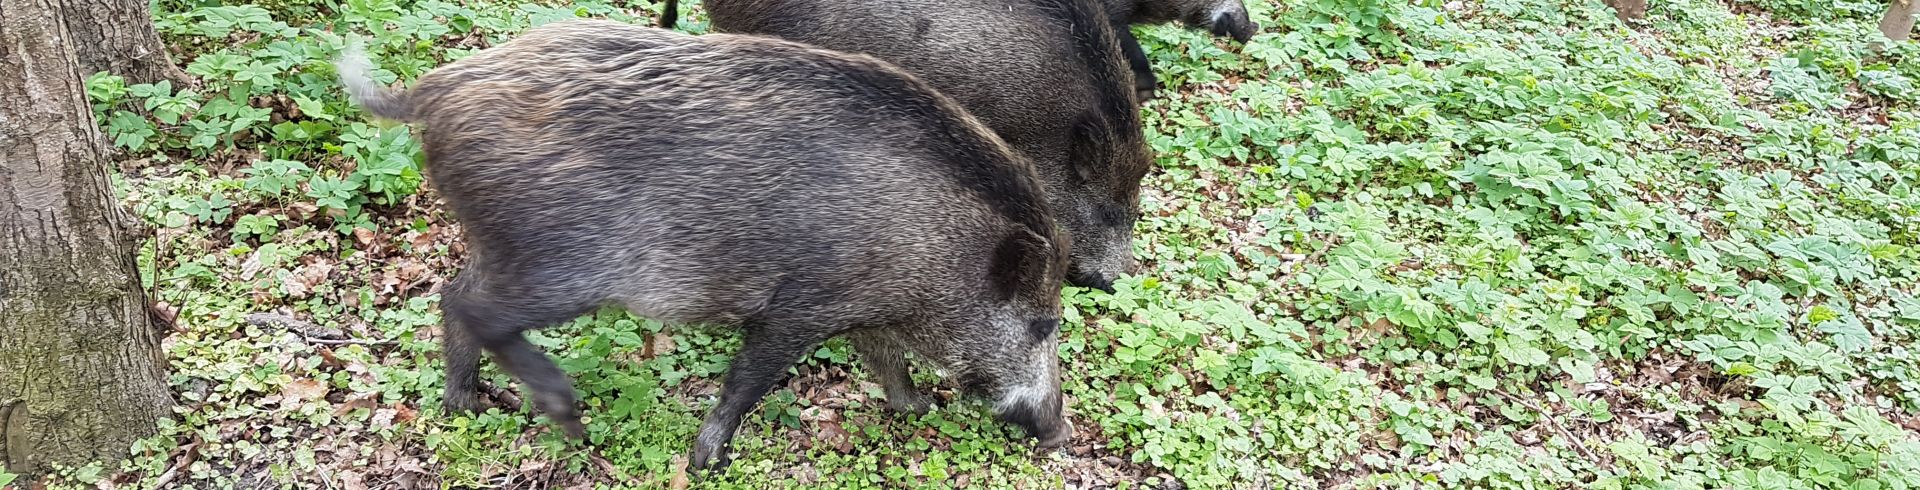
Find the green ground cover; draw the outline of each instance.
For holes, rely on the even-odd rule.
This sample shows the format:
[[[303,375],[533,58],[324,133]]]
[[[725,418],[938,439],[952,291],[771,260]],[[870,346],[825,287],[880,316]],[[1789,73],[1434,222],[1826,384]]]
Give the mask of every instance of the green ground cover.
[[[977,402],[959,401],[917,418],[886,413],[878,388],[837,341],[822,348],[742,426],[735,466],[711,487],[946,488],[950,487],[1297,488],[1902,489],[1920,487],[1920,300],[1913,284],[1920,273],[1920,43],[1874,46],[1880,3],[1845,0],[1656,0],[1644,25],[1622,25],[1599,2],[1303,0],[1249,5],[1264,31],[1245,47],[1172,26],[1137,29],[1163,81],[1162,97],[1143,108],[1159,167],[1149,178],[1137,249],[1147,271],[1110,294],[1070,288],[1062,345],[1071,409],[1083,432],[1066,450],[1037,454]],[[180,414],[122,464],[64,469],[65,485],[108,488],[661,487],[675,474],[738,339],[730,331],[660,324],[609,310],[535,336],[575,379],[589,406],[590,445],[573,445],[521,410],[457,417],[440,414],[436,290],[460,263],[456,227],[421,181],[419,148],[405,127],[369,120],[342,97],[329,63],[349,37],[365,37],[386,81],[406,80],[540,23],[581,16],[647,23],[659,7],[642,3],[401,0],[159,1],[159,30],[197,86],[132,85],[96,76],[87,85],[105,132],[120,152],[118,188],[156,230],[140,262],[176,328],[167,344]],[[496,401],[516,401],[509,378],[488,366]],[[705,30],[696,8],[682,29]]]

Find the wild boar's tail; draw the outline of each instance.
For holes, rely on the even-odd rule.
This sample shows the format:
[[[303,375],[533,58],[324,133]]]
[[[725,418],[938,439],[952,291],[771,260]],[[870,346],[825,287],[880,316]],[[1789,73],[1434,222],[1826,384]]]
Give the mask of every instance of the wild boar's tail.
[[[677,0],[665,0],[664,3],[662,16],[659,22],[659,27],[669,29],[674,28],[678,18],[677,7]]]
[[[371,78],[372,64],[359,43],[351,43],[335,63],[337,72],[346,91],[354,103],[376,116],[401,121],[411,121],[414,116],[412,106],[403,92],[395,91],[379,85]]]

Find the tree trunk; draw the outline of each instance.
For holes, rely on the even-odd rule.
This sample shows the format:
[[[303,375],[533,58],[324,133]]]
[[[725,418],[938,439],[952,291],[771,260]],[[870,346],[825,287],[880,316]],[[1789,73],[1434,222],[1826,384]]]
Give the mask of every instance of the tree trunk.
[[[125,77],[130,84],[147,83],[170,79],[177,89],[191,79],[172,62],[158,36],[147,0],[59,0],[71,46],[75,52],[82,77],[104,70]]]
[[[64,18],[56,0],[0,0],[0,463],[10,472],[32,475],[46,471],[48,463],[77,463],[124,458],[133,440],[153,434],[173,402],[164,375],[165,361],[136,269],[128,215],[111,194],[102,136],[93,121],[65,24],[88,20]]]
[[[1616,11],[1616,16],[1624,23],[1638,20],[1644,17],[1648,9],[1648,0],[1605,0],[1605,3]]]
[[[1916,0],[1891,0],[1887,11],[1879,24],[1880,31],[1888,38],[1894,41],[1903,41],[1908,40],[1915,24],[1916,5],[1920,5]]]

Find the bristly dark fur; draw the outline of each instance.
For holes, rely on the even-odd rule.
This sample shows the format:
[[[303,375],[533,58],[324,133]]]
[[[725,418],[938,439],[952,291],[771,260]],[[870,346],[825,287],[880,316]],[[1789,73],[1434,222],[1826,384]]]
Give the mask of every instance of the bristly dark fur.
[[[699,37],[605,21],[572,21],[548,24],[425,75],[408,92],[390,92],[371,82],[365,57],[350,54],[339,66],[352,98],[377,115],[421,123],[430,181],[463,225],[469,262],[441,294],[448,411],[477,410],[477,367],[483,350],[525,385],[534,405],[576,438],[585,434],[567,375],[525,338],[522,332],[563,322],[610,303],[666,322],[740,326],[746,336],[729,369],[718,403],[703,423],[689,463],[696,470],[726,466],[726,447],[741,420],[798,359],[832,336],[847,335],[886,390],[890,407],[909,412],[926,407],[908,375],[905,352],[942,364],[996,398],[994,407],[1052,445],[1073,433],[1058,402],[1058,353],[1054,338],[1028,340],[1033,321],[1058,321],[1070,239],[1058,232],[1034,167],[957,104],[912,75],[877,59],[762,37],[718,34]]]
[[[1094,77],[1094,105],[1082,118],[1081,122],[1090,122],[1088,127],[1079,127],[1071,141],[1079,150],[1070,152],[1070,166],[1090,168],[1093,173],[1116,172],[1115,180],[1139,182],[1149,168],[1142,165],[1113,165],[1105,160],[1110,153],[1096,145],[1122,145],[1128,142],[1114,136],[1140,133],[1141,124],[1138,108],[1129,90],[1130,78],[1125,65],[1114,61],[1127,59],[1109,18],[1095,0],[1032,0],[1052,14],[1066,26],[1076,52],[1086,61],[1087,72]]]
[[[838,50],[868,54],[893,62],[955,99],[1018,150],[1032,159],[1045,180],[1055,216],[1074,240],[1071,283],[1110,289],[1112,281],[1132,268],[1131,223],[1103,223],[1092,219],[1100,208],[1137,210],[1139,183],[1153,165],[1139,120],[1128,56],[1100,0],[707,0],[705,4],[717,31],[776,36]]]
[[[984,141],[964,138],[978,129],[978,123],[941,109],[946,100],[917,80],[901,77],[894,73],[849,70],[844,73],[850,79],[861,82],[874,98],[893,101],[918,114],[925,114],[936,135],[951,136],[954,140],[950,161],[959,164],[942,168],[958,180],[966,183],[977,192],[976,197],[994,206],[1004,215],[1026,226],[1038,237],[1052,234],[1054,223],[1044,207],[1045,198],[1034,184],[1031,170],[1003,164],[994,152],[1006,150],[1005,146],[989,145]]]

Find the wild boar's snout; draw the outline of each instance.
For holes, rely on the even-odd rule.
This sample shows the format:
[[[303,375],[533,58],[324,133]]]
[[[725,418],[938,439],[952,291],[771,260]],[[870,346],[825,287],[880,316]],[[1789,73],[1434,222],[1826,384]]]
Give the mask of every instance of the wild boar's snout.
[[[1252,22],[1246,9],[1240,1],[1227,1],[1220,4],[1211,11],[1208,25],[1213,35],[1230,37],[1235,40],[1243,43],[1248,42],[1258,29],[1257,25]]]
[[[1069,284],[1079,287],[1096,289],[1110,294],[1116,291],[1113,286],[1114,280],[1113,278],[1104,274],[1082,270],[1075,270],[1069,274],[1068,279]]]
[[[1082,234],[1085,238],[1073,242],[1073,259],[1067,273],[1067,282],[1074,286],[1097,289],[1110,293],[1115,291],[1113,283],[1124,276],[1134,274],[1138,262],[1134,259],[1132,248],[1131,220],[1123,220],[1117,223],[1111,223],[1099,226],[1082,226],[1090,232]]]
[[[1029,387],[1020,387],[1006,395],[997,407],[998,419],[1020,427],[1038,441],[1037,445],[1042,448],[1058,447],[1071,440],[1075,429],[1065,415],[1063,399],[1056,377],[1055,381],[1043,387],[1032,387],[1033,392],[1022,392]]]

